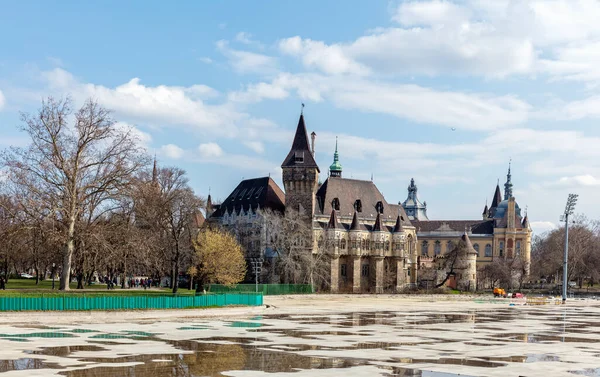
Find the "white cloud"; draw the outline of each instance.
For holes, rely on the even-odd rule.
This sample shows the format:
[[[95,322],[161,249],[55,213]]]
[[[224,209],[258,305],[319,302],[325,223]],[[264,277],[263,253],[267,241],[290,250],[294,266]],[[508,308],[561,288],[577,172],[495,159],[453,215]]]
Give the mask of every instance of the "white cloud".
[[[323,42],[300,38],[299,35],[295,37],[284,39],[279,42],[279,47],[282,52],[289,55],[301,57],[304,65],[309,68],[315,67],[327,74],[351,74],[364,75],[370,73],[368,68],[356,62],[351,58],[345,54],[341,46],[337,45],[327,45]]]
[[[277,66],[277,60],[273,57],[253,52],[233,49],[229,47],[228,42],[224,40],[219,40],[216,45],[219,51],[226,57],[227,57],[231,66],[236,72],[244,74],[247,73],[256,73],[263,74],[275,71]]]
[[[559,186],[580,187],[591,187],[600,186],[600,179],[588,174],[585,175],[569,176],[561,177],[556,184]]]
[[[541,235],[549,231],[551,231],[557,228],[557,226],[555,223],[548,221],[533,221],[535,222],[530,222],[530,226],[532,229],[533,233],[537,235]]]
[[[113,88],[87,83],[82,83],[66,71],[59,68],[42,73],[47,81],[50,89],[61,94],[69,93],[77,100],[81,102],[91,97],[96,99],[103,105],[116,112],[119,118],[124,118],[135,123],[144,122],[158,127],[187,125],[193,128],[229,136],[237,134],[236,122],[249,117],[239,112],[227,104],[221,105],[208,105],[204,100],[218,95],[217,91],[205,85],[194,85],[187,87],[161,85],[157,86],[148,86],[141,84],[140,78],[133,78],[128,82]]]
[[[349,80],[344,77],[334,76],[330,77],[316,74],[281,74],[270,82],[251,85],[245,91],[229,94],[232,99],[257,102],[266,99],[277,99],[287,97],[291,91],[295,91],[300,98],[317,102],[327,99],[339,107],[387,114],[417,122],[475,130],[490,130],[515,126],[527,120],[530,107],[526,102],[511,96],[497,96],[485,94],[441,91],[416,85],[396,84],[389,84],[358,78]]]
[[[245,146],[259,154],[263,154],[265,151],[265,149],[263,143],[259,141],[246,141],[242,143],[245,145]]]
[[[220,146],[216,143],[210,142],[212,143],[208,143],[200,144],[198,148],[201,157],[206,158],[215,158],[223,156],[223,151]]]
[[[5,104],[5,98],[1,90],[0,91],[0,110],[2,110]]]
[[[133,125],[123,122],[118,122],[114,125],[115,129],[116,129],[122,132],[127,132],[135,139],[139,146],[147,150],[152,140],[152,136],[148,133],[141,130]]]
[[[214,61],[211,58],[207,57],[202,57],[198,59],[200,61],[206,64],[210,64]]]
[[[161,154],[162,154],[172,159],[179,159],[183,156],[185,152],[183,149],[176,145],[172,144],[167,144],[160,147]]]
[[[544,73],[558,79],[586,81],[600,81],[598,40],[600,36],[600,23],[596,21],[600,10],[600,3],[596,0],[526,0],[522,1],[496,0],[490,1],[472,0],[452,1],[448,0],[406,1],[400,2],[392,18],[398,26],[374,29],[350,42],[327,43],[295,36],[280,41],[279,46],[283,53],[299,57],[305,66],[319,69],[328,74],[344,74],[431,75],[453,74],[499,78],[511,75],[530,75]]]

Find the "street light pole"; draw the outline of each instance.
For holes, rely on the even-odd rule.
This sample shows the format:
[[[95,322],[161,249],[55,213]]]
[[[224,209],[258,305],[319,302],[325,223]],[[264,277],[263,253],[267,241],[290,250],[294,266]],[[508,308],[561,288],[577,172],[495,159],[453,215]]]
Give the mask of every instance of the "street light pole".
[[[565,224],[565,235],[564,252],[563,275],[562,298],[562,303],[565,304],[567,296],[568,276],[568,223],[569,215],[573,215],[574,208],[578,198],[578,194],[569,194],[563,217],[561,220],[564,220]]]

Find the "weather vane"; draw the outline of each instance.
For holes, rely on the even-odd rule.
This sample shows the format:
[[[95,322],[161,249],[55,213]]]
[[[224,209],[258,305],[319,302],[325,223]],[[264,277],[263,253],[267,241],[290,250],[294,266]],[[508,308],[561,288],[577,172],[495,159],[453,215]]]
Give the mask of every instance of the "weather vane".
[[[303,110],[305,106],[305,105],[302,101],[301,106],[301,116],[303,114]]]

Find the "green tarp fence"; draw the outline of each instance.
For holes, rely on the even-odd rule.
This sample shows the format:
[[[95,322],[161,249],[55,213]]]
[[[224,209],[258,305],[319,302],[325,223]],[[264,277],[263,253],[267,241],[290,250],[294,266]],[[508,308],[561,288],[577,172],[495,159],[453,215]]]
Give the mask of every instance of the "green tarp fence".
[[[307,284],[258,284],[258,292],[267,295],[303,294],[307,294],[314,293],[313,285]],[[212,293],[216,293],[237,292],[241,293],[246,292],[256,292],[256,284],[242,284],[227,286],[216,284],[211,284],[209,290]]]
[[[152,309],[176,309],[210,307],[220,307],[230,305],[241,305],[258,306],[263,305],[263,295],[259,293],[224,293],[193,296],[94,296],[90,297],[82,296],[22,297],[10,297],[0,298],[0,311],[54,311],[103,310]]]

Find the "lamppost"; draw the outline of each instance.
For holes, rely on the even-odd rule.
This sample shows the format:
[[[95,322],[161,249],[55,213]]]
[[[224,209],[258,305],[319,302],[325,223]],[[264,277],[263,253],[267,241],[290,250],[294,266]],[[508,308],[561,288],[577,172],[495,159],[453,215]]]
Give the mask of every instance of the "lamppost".
[[[569,216],[573,214],[575,205],[578,198],[578,194],[569,194],[564,213],[561,217],[561,221],[565,221],[565,234],[564,253],[563,276],[562,299],[562,303],[565,304],[567,296],[568,276],[568,222]]]
[[[52,263],[52,290],[56,289],[55,288],[55,263]]]
[[[255,276],[255,291],[258,292],[258,278],[261,271],[262,264],[263,262],[263,258],[250,258],[250,261],[252,265]]]

